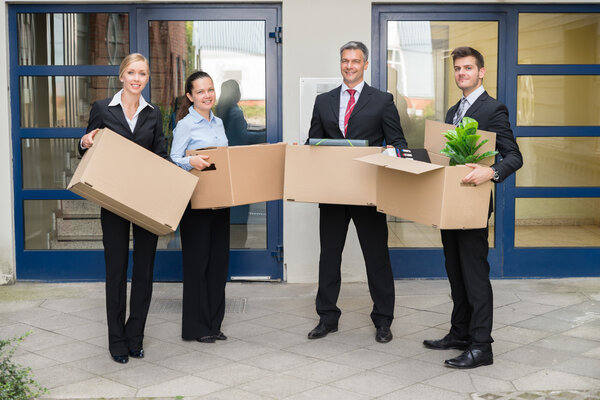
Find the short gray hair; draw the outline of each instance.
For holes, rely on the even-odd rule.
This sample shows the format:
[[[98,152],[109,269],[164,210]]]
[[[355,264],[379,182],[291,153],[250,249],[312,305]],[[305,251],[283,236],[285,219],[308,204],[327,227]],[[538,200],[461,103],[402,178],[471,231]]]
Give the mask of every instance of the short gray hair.
[[[360,50],[363,52],[364,56],[364,62],[368,61],[369,51],[367,47],[364,43],[357,41],[350,41],[343,45],[340,49],[340,58],[344,50]]]

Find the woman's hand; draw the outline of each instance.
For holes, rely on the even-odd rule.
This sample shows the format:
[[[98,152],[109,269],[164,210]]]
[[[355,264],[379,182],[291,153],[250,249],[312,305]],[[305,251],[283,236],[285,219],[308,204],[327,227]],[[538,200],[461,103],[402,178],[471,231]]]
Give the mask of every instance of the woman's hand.
[[[206,160],[210,159],[208,155],[195,155],[190,157],[190,163],[195,169],[202,170],[210,166],[210,163]]]
[[[94,137],[100,129],[94,129],[94,130],[88,133],[82,137],[81,144],[82,148],[88,149],[91,148],[94,142]]]

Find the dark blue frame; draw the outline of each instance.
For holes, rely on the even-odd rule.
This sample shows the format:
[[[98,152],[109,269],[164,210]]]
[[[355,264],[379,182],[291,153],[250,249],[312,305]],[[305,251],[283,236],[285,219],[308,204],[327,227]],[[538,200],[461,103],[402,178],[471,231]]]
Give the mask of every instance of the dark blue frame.
[[[548,13],[579,13],[600,12],[600,5],[508,5],[500,4],[478,5],[437,5],[374,5],[372,16],[372,63],[374,67],[372,74],[373,86],[386,88],[386,54],[387,22],[395,20],[462,20],[466,21],[481,20],[495,20],[499,22],[498,46],[498,99],[506,104],[509,110],[510,120],[515,137],[590,136],[600,136],[600,127],[594,126],[543,127],[521,127],[516,125],[516,105],[517,76],[525,75],[600,75],[600,65],[518,65],[517,59],[518,35],[518,15],[523,12]],[[491,277],[543,277],[600,276],[600,247],[577,248],[566,247],[552,248],[515,248],[514,243],[515,198],[553,198],[600,197],[600,187],[516,187],[514,174],[501,184],[496,185],[496,224],[495,247],[490,249]],[[395,277],[445,277],[443,254],[441,249],[424,249],[408,248],[391,250],[392,263]]]
[[[138,51],[148,56],[147,43],[139,43],[138,38],[144,39],[147,34],[138,26],[138,18],[151,15],[157,19],[174,19],[169,12],[186,17],[181,19],[213,19],[240,20],[257,19],[268,20],[266,25],[267,31],[281,25],[281,6],[274,4],[261,5],[251,4],[242,6],[226,5],[116,5],[112,4],[78,5],[64,5],[9,5],[9,37],[11,105],[14,187],[15,242],[17,269],[17,278],[22,280],[69,281],[101,281],[105,277],[103,250],[25,250],[24,235],[24,200],[82,199],[68,190],[22,190],[22,169],[21,138],[79,138],[84,134],[85,128],[35,128],[24,129],[20,127],[19,76],[25,75],[42,76],[65,75],[118,75],[119,66],[19,66],[16,15],[20,13],[127,13],[129,17],[130,52]],[[282,244],[282,201],[274,201],[267,204],[267,249],[233,249],[230,254],[230,276],[269,276],[274,280],[283,280],[283,266],[276,249]],[[267,59],[267,73],[276,79],[267,80],[267,108],[275,111],[267,114],[267,141],[278,142],[282,139],[281,111],[281,48],[269,39],[266,31]],[[156,255],[155,280],[177,281],[182,279],[180,250],[159,250]],[[143,94],[149,99],[149,86]]]

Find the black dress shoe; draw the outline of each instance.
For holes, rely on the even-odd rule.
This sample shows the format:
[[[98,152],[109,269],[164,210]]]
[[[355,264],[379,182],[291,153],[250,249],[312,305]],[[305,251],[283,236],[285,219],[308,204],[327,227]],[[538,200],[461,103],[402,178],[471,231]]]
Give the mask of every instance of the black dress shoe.
[[[214,338],[217,340],[226,340],[228,339],[226,335],[221,331],[218,331],[220,332],[216,335],[214,335]]]
[[[424,346],[430,349],[444,350],[449,349],[453,349],[466,350],[470,346],[471,342],[466,340],[455,339],[448,334],[445,337],[439,340],[424,340],[423,343]]]
[[[216,339],[215,340],[215,336],[205,336],[195,339],[199,342],[204,343],[215,343]]]
[[[139,359],[144,358],[144,350],[142,349],[138,350],[129,350],[129,356],[134,358],[138,358]]]
[[[308,333],[308,339],[316,339],[321,338],[327,336],[328,333],[337,332],[338,329],[337,324],[334,326],[328,326],[324,323],[323,322],[319,322],[319,324],[312,330]]]
[[[127,363],[129,360],[129,359],[128,355],[114,355],[112,357],[115,362],[123,364]]]
[[[463,369],[468,369],[475,368],[481,366],[489,365],[493,364],[493,354],[491,349],[483,349],[470,347],[457,357],[445,361],[444,364],[449,367]]]
[[[382,343],[387,343],[391,341],[393,337],[392,333],[389,327],[385,326],[381,326],[377,328],[376,335],[375,337],[377,342]]]

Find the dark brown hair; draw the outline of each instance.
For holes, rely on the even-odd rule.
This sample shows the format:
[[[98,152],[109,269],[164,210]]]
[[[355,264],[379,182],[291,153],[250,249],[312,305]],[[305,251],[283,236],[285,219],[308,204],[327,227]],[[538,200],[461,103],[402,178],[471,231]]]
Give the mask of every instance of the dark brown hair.
[[[209,74],[201,70],[193,72],[186,80],[185,87],[185,93],[192,94],[193,84],[197,79],[208,78],[212,80]],[[184,118],[189,112],[189,108],[192,104],[188,97],[184,93],[183,99],[181,103],[177,112],[176,118],[176,122]]]
[[[461,46],[463,47],[458,47],[453,50],[451,54],[454,63],[458,59],[471,56],[475,58],[478,69],[484,68],[484,59],[482,54],[477,50],[471,47],[465,46]]]

